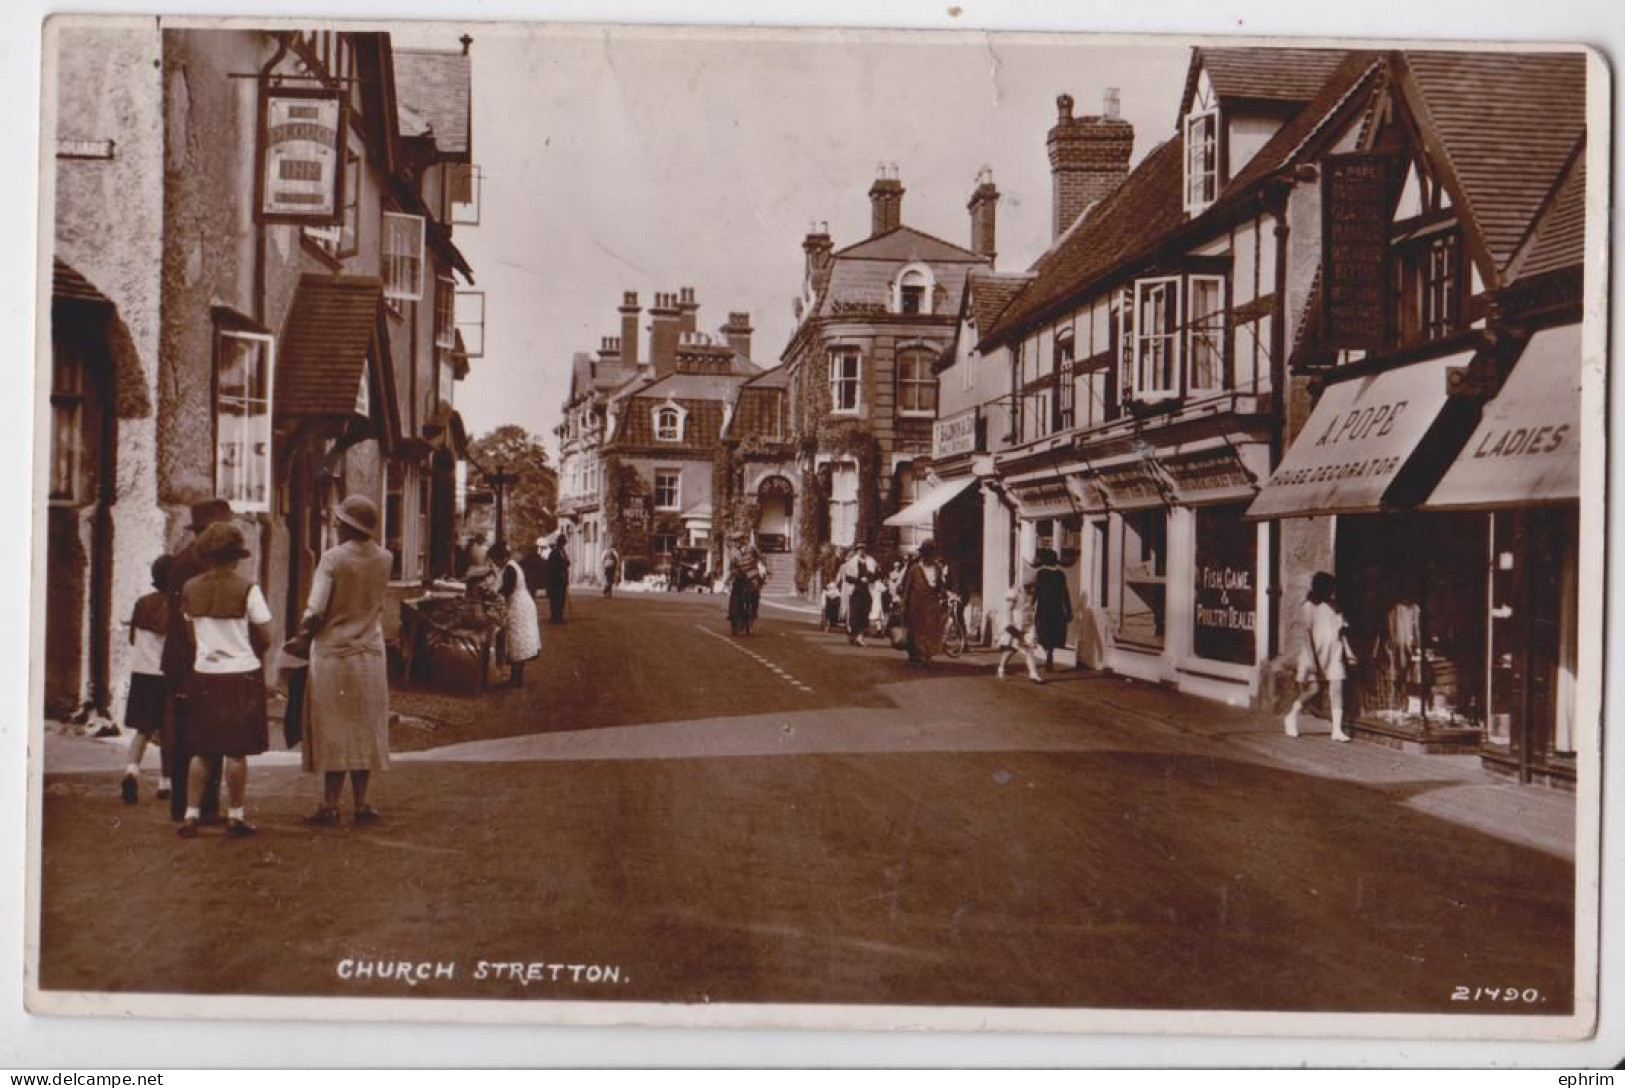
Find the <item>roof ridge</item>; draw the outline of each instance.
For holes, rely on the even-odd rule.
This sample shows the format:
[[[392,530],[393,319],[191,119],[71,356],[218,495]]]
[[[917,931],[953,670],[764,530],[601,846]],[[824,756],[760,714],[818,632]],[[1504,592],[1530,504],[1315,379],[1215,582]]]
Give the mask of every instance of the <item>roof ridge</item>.
[[[887,238],[904,231],[917,235],[964,254],[976,261],[986,260],[984,255],[957,245],[930,233],[900,222],[896,227],[878,234],[874,234],[834,252],[831,258],[839,258],[849,255],[851,251],[874,242]],[[854,257],[850,259],[892,260],[895,258],[876,258]]]
[[[1505,276],[1506,283],[1515,283],[1531,256],[1538,247],[1545,229],[1558,209],[1559,199],[1578,171],[1584,169],[1586,135],[1583,131],[1568,153],[1565,163],[1542,198],[1537,215],[1532,217],[1523,235],[1508,261]]]

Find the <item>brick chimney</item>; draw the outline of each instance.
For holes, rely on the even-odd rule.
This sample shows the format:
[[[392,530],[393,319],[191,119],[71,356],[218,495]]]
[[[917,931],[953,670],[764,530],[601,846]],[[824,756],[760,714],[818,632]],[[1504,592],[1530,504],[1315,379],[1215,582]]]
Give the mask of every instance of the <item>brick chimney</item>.
[[[734,354],[744,360],[750,360],[752,329],[749,312],[729,312],[727,323],[719,330],[725,341]]]
[[[1108,88],[1104,97],[1104,113],[1099,116],[1072,117],[1073,101],[1070,95],[1062,94],[1057,98],[1058,118],[1048,135],[1047,146],[1052,169],[1053,195],[1053,236],[1060,237],[1086,209],[1109,194],[1126,178],[1134,137],[1133,126],[1119,117],[1117,88]]]
[[[901,209],[902,199],[905,191],[899,179],[896,164],[881,164],[876,178],[869,192],[872,208],[872,226],[871,237],[891,231],[901,225]]]
[[[658,378],[675,371],[677,350],[681,334],[678,297],[675,293],[655,292],[651,313],[649,360]]]
[[[679,328],[682,333],[692,333],[697,331],[697,313],[699,305],[695,297],[695,290],[691,287],[682,287],[679,291],[677,305],[679,313]]]
[[[619,311],[621,316],[620,359],[630,366],[636,366],[639,361],[639,321],[640,309],[638,295],[633,291],[625,291]]]
[[[996,210],[1000,195],[994,184],[991,167],[984,167],[978,174],[976,187],[967,205],[970,214],[971,250],[987,258],[991,267],[996,257]]]
[[[833,251],[833,245],[827,222],[813,222],[803,242],[803,249],[806,256],[805,272],[807,281],[812,283],[816,287],[821,287],[825,275],[830,264]]]

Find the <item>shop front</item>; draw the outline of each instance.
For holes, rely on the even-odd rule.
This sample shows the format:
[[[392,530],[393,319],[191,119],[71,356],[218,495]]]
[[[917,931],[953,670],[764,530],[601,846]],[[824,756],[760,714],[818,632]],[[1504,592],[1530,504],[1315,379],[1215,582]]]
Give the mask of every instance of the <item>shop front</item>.
[[[1579,745],[1580,601],[1577,589],[1583,540],[1580,502],[1581,326],[1569,325],[1536,331],[1473,433],[1424,506],[1436,517],[1474,518],[1483,523],[1487,541],[1484,558],[1487,625],[1481,636],[1486,667],[1479,679],[1484,707],[1483,759],[1487,767],[1524,780],[1573,785]]]
[[[1333,515],[1334,574],[1354,656],[1347,692],[1350,728],[1358,737],[1429,753],[1477,751],[1486,724],[1491,520],[1480,510],[1435,511],[1417,508],[1458,453],[1479,411],[1476,402],[1450,396],[1450,373],[1471,363],[1476,353],[1467,351],[1367,374],[1328,385],[1296,440],[1246,514],[1252,519]]]

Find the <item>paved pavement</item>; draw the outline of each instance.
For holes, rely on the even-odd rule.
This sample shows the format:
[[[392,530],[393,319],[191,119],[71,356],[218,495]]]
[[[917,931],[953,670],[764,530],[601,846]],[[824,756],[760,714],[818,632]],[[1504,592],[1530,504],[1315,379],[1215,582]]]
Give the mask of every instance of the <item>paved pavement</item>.
[[[82,911],[100,880],[141,881],[144,866],[190,872],[200,853],[177,853],[156,805],[125,808],[115,800],[122,745],[46,732],[46,948],[59,985],[216,991],[333,992],[333,964],[348,950],[449,956],[463,963],[540,946],[623,966],[633,980],[607,996],[676,1000],[786,1000],[1312,1009],[1487,1011],[1450,1001],[1456,986],[1511,985],[1538,996],[1524,1012],[1561,1008],[1572,986],[1573,796],[1494,780],[1470,757],[1419,756],[1315,734],[1287,739],[1273,720],[1125,680],[1059,671],[1046,686],[994,679],[986,652],[914,672],[890,649],[853,647],[792,609],[770,608],[752,637],[729,638],[720,597],[576,597],[569,624],[544,629],[544,656],[522,690],[496,689],[483,699],[422,686],[397,693],[396,766],[377,787],[387,823],[375,832],[312,833],[296,820],[316,791],[281,752],[254,760],[251,807],[265,830],[252,846],[279,861],[223,875],[215,899],[298,903],[299,889],[333,886],[311,925],[336,934],[316,952],[247,948],[227,966],[153,954],[112,965],[95,951],[119,940],[118,925]],[[465,978],[412,993],[548,997],[520,984],[493,992]],[[380,921],[376,888],[415,889]]]

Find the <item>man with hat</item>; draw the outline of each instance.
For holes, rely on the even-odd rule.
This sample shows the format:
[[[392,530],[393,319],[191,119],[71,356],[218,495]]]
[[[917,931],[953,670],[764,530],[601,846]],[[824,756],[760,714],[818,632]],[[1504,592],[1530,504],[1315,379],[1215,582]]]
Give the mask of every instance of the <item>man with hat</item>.
[[[195,646],[191,627],[183,612],[181,596],[186,582],[210,569],[198,552],[195,538],[213,524],[230,521],[232,513],[228,500],[215,498],[192,505],[190,530],[195,539],[173,556],[163,590],[169,595],[168,624],[161,664],[171,698],[164,742],[177,774],[184,776],[190,755],[187,745],[187,731],[185,682],[193,673]],[[204,817],[212,820],[219,816],[220,760],[211,760],[208,785],[201,800]],[[172,819],[179,821],[185,817],[186,791],[181,777],[170,797]]]
[[[872,584],[878,576],[878,564],[868,555],[865,542],[859,541],[853,544],[848,558],[841,569],[842,580],[848,592],[847,611],[848,643],[860,646],[865,646],[864,638],[869,624],[872,605]]]

